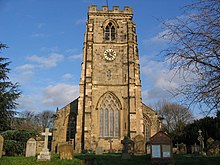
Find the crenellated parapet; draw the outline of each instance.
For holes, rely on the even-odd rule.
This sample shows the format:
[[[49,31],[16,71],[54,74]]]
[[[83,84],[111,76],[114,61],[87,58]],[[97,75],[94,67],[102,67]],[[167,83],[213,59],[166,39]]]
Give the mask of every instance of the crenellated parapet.
[[[108,6],[102,6],[101,10],[98,9],[96,5],[91,5],[93,6],[89,6],[88,11],[89,15],[91,12],[91,14],[94,13],[98,13],[102,14],[100,13],[104,14],[106,13],[111,14],[109,13],[116,14],[132,14],[132,7],[125,6],[123,10],[120,10],[119,6],[113,6],[113,8],[111,9],[108,8]]]

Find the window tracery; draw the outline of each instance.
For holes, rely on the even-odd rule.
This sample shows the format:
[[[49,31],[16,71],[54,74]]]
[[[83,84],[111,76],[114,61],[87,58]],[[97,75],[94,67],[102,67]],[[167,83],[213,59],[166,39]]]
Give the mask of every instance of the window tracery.
[[[116,30],[114,25],[110,22],[109,22],[105,28],[104,31],[104,39],[107,41],[114,41],[116,38]]]
[[[99,112],[99,118],[100,130],[99,128],[100,137],[115,137],[115,138],[119,137],[120,128],[119,119],[120,121],[119,112],[119,106],[116,99],[112,95],[108,94],[106,94],[103,98],[100,105]]]

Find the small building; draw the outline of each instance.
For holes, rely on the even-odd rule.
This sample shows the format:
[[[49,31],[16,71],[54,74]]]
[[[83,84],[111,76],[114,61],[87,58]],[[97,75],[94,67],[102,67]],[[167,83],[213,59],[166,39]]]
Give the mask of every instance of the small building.
[[[155,134],[155,135],[150,138],[150,144],[151,152],[150,157],[152,161],[159,161],[161,160],[172,161],[173,156],[172,149],[172,141],[170,137],[165,133],[163,131],[159,131],[159,132]]]

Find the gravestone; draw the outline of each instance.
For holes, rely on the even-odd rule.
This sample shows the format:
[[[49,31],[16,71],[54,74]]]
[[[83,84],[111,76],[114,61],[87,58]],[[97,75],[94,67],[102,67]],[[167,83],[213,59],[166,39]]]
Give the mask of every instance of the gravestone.
[[[103,153],[103,148],[99,146],[97,146],[95,152],[96,155],[102,155]]]
[[[144,137],[140,135],[137,135],[134,139],[134,152],[135,154],[140,155],[145,153],[145,148]]]
[[[26,147],[26,155],[25,156],[27,157],[36,156],[36,140],[34,138],[30,138],[27,142]]]
[[[186,144],[182,143],[181,142],[178,146],[178,150],[180,154],[186,154],[187,152]]]
[[[73,146],[74,145],[68,144],[64,144],[59,146],[59,151],[60,159],[63,159],[72,160],[74,155]]]
[[[42,133],[43,136],[45,136],[44,141],[44,147],[40,153],[40,155],[38,155],[37,160],[44,161],[50,160],[51,158],[51,156],[49,150],[47,146],[48,146],[48,136],[52,136],[52,133],[49,132],[49,128],[45,128],[45,132]]]
[[[3,149],[4,139],[2,135],[0,135],[0,159],[2,157]]]
[[[216,141],[210,137],[211,138],[208,138],[206,143],[207,145],[207,155],[218,155],[220,152],[219,145],[220,147],[220,142],[216,140]]]
[[[123,145],[122,155],[122,159],[130,159],[131,157],[129,153],[129,151],[132,145],[133,145],[133,141],[131,140],[130,140],[126,135],[123,140],[121,142]]]
[[[197,155],[199,154],[200,146],[195,143],[195,144],[191,146],[191,153]]]

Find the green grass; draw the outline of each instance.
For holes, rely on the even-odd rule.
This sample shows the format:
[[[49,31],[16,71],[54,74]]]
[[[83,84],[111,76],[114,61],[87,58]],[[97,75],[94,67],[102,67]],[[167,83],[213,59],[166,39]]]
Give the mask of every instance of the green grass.
[[[81,161],[77,159],[71,160],[60,160],[58,156],[59,155],[53,155],[51,161],[36,161],[36,157],[27,157],[27,158],[23,156],[11,157],[7,156],[3,156],[0,160],[0,165],[83,165],[79,162]]]
[[[53,155],[51,161],[42,162],[38,162],[35,157],[30,157],[28,158],[20,156],[21,157],[13,157],[3,156],[0,160],[0,165],[82,165],[81,160],[89,159],[90,160],[95,160],[97,163],[97,165],[144,165],[151,164],[150,160],[149,159],[149,155],[145,156],[133,156],[132,159],[126,160],[122,160],[120,154],[110,154],[96,155],[90,154],[86,155],[80,154],[75,155],[75,156],[74,160],[60,160],[58,156],[59,155]],[[220,155],[216,156],[208,156],[202,157],[204,156],[184,155],[174,155],[174,162],[176,162],[176,165],[220,165]],[[160,165],[165,165],[165,163],[161,161]]]

